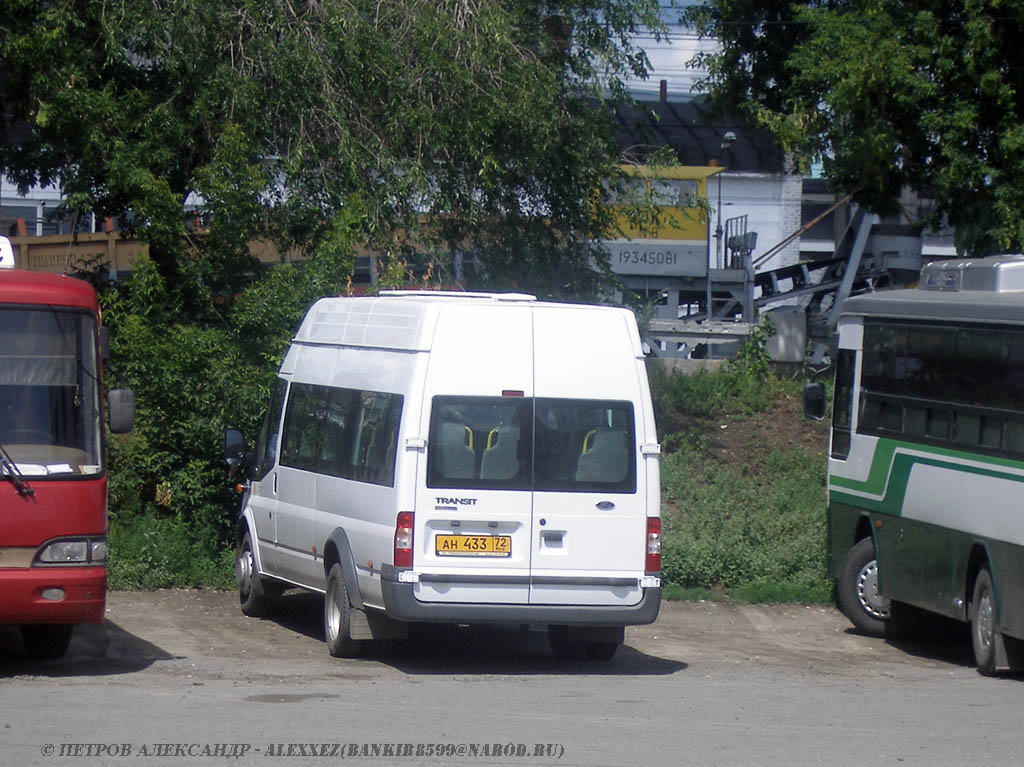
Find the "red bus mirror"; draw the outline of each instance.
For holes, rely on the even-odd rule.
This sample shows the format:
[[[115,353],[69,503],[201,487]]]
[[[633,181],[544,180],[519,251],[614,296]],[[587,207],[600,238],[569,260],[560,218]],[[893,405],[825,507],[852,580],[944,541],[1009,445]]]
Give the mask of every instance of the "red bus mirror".
[[[110,431],[115,434],[121,434],[131,432],[134,426],[135,408],[135,396],[131,389],[114,389],[109,392],[108,399],[108,415]]]

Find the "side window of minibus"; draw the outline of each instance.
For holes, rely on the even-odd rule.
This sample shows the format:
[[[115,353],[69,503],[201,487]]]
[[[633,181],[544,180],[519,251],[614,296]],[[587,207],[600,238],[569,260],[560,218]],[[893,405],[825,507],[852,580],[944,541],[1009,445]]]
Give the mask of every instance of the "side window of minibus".
[[[256,475],[253,479],[259,480],[266,476],[275,464],[278,447],[282,413],[284,406],[287,383],[284,379],[278,378],[275,382],[272,392],[269,406],[262,425],[256,447],[257,465]]]

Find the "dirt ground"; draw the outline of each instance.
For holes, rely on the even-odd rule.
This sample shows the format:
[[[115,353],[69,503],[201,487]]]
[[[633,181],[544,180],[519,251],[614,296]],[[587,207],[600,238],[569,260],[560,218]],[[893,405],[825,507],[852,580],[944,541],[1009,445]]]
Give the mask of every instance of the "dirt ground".
[[[814,421],[803,418],[803,402],[799,395],[785,395],[769,412],[752,415],[742,414],[731,414],[715,420],[705,420],[693,426],[707,434],[709,452],[713,458],[724,463],[755,464],[774,448],[804,449],[812,455],[820,455],[824,459],[828,443],[829,426],[827,421]]]
[[[553,657],[542,629],[439,628],[358,659],[330,658],[322,635],[322,596],[299,593],[285,595],[272,619],[242,617],[235,593],[204,590],[111,593],[106,623],[79,628],[63,660],[32,664],[25,656],[17,632],[0,629],[0,731],[4,732],[4,764],[45,766],[83,744],[126,744],[139,754],[144,744],[245,744],[251,751],[236,764],[267,764],[266,756],[289,754],[288,765],[323,764],[323,759],[302,757],[298,744],[439,743],[556,743],[568,767],[614,767],[618,765],[758,765],[778,767],[896,763],[955,767],[982,759],[993,764],[1012,764],[1020,755],[1020,740],[1015,728],[1021,690],[1018,679],[992,680],[979,676],[970,664],[968,634],[957,628],[898,645],[854,634],[844,618],[830,607],[725,605],[716,603],[666,603],[655,624],[627,629],[625,644],[611,661],[562,662]],[[376,764],[460,765],[478,762],[457,756],[450,759],[381,759]],[[89,764],[114,766],[133,763],[121,755],[91,759]],[[148,759],[149,764],[202,764],[216,759]],[[521,764],[552,764],[552,759],[512,759]],[[480,764],[509,764],[508,759],[480,760]]]
[[[375,677],[413,670],[444,670],[449,666],[489,673],[520,673],[533,670],[553,671],[562,664],[551,656],[543,630],[436,627],[414,641],[383,645],[366,661],[338,661],[329,657],[324,643],[320,596],[297,591],[284,595],[271,619],[251,619],[240,614],[236,593],[210,590],[163,590],[152,592],[112,592],[108,598],[107,620],[103,625],[78,627],[66,659],[44,664],[50,673],[95,673],[99,667],[127,672],[148,669],[160,673],[255,682],[272,675],[316,676],[328,669],[355,667]],[[730,605],[712,602],[682,603],[665,602],[655,624],[628,628],[625,645],[606,668],[613,673],[672,673],[672,669],[701,669],[711,674],[748,673],[753,669],[776,673],[860,678],[882,674],[906,675],[928,669],[946,672],[970,672],[969,642],[958,625],[949,625],[927,637],[899,645],[856,635],[844,617],[831,607],[791,605]],[[17,631],[0,628],[0,678],[30,672]]]

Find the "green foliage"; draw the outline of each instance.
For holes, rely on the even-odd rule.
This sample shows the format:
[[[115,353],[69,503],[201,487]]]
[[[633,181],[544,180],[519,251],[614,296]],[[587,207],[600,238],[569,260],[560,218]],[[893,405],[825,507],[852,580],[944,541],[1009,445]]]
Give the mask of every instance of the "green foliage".
[[[775,335],[775,329],[770,317],[766,316],[759,325],[753,328],[750,335],[742,345],[736,354],[728,360],[728,365],[735,376],[753,381],[757,384],[764,384],[771,375],[770,358],[767,348],[768,341]]]
[[[23,187],[39,182],[61,185],[71,209],[121,217],[123,225],[148,244],[151,262],[139,264],[129,283],[103,292],[104,322],[112,329],[113,360],[106,381],[133,387],[139,403],[136,432],[109,440],[112,586],[230,585],[230,531],[238,505],[220,456],[222,428],[231,424],[253,436],[276,368],[301,315],[314,298],[344,290],[359,246],[378,253],[385,283],[399,284],[418,266],[443,283],[453,281],[458,254],[466,285],[533,290],[545,297],[594,295],[608,259],[593,243],[614,230],[605,201],[620,174],[611,109],[599,96],[622,93],[621,77],[644,73],[648,62],[630,38],[640,26],[661,31],[655,0],[492,0],[400,0],[391,3],[345,0],[290,4],[263,0],[209,0],[205,2],[129,0],[6,0],[0,25],[0,169]],[[702,517],[668,518],[666,560],[673,582],[734,586],[743,582],[812,584],[811,567],[792,550],[775,563],[759,550],[811,512],[798,502],[800,484],[765,490],[747,476],[717,475],[709,467],[702,482],[666,486],[681,508],[700,501],[711,509],[734,479],[742,504]],[[660,428],[672,435],[692,426],[692,417],[765,409],[778,385],[767,372],[763,339],[759,337],[722,373],[666,380],[656,387]],[[257,239],[305,257],[302,268],[284,263],[264,274],[248,251]],[[984,104],[1002,104],[1008,96],[996,81],[983,87]],[[203,232],[190,228],[195,200],[202,200]],[[759,497],[767,494],[777,514],[754,514]],[[1014,136],[1000,134],[1002,152],[1016,156]],[[967,136],[973,114],[968,103],[958,117]],[[666,476],[671,479],[678,456],[666,457]]]
[[[638,27],[663,32],[657,0],[488,0],[329,1],[291,4],[264,0],[208,0],[199,6],[185,0],[7,1],[0,22],[0,169],[24,187],[38,181],[61,185],[73,209],[118,217],[146,243],[158,272],[185,312],[204,314],[205,290],[232,295],[255,266],[247,248],[251,240],[270,240],[308,256],[338,236],[337,212],[359,211],[343,224],[356,241],[379,254],[391,280],[401,282],[405,268],[429,268],[439,282],[453,281],[455,254],[467,254],[463,278],[469,285],[512,286],[563,295],[594,294],[602,255],[592,244],[612,222],[593,196],[619,170],[612,112],[600,97],[607,90],[622,95],[622,77],[646,73],[647,59],[633,40]],[[204,235],[190,233],[188,207],[202,201]]]
[[[194,531],[185,520],[155,515],[125,518],[115,517],[112,521],[108,536],[110,551],[108,559],[108,586],[112,589],[147,589],[181,587],[199,587],[232,588],[234,584],[234,552],[229,548],[211,547],[208,541],[196,538]]]
[[[225,585],[230,578],[232,533],[239,499],[231,488],[233,481],[222,459],[224,428],[233,425],[253,437],[268,398],[270,385],[289,341],[308,305],[322,294],[336,292],[339,280],[334,258],[313,258],[303,268],[287,265],[276,266],[265,279],[244,290],[229,312],[223,315],[211,308],[207,323],[186,322],[179,316],[163,279],[152,265],[143,261],[126,284],[101,294],[105,323],[111,328],[112,360],[106,371],[107,381],[131,386],[137,397],[137,414],[134,432],[108,439],[111,558],[111,582],[120,586]]]
[[[742,601],[825,601],[832,591],[825,569],[825,458],[794,450],[777,450],[768,455],[764,465],[749,473],[746,468],[716,464],[700,449],[686,446],[662,459],[663,494],[677,511],[664,515],[662,573],[665,582],[684,588],[723,589]]]
[[[722,48],[703,57],[711,72],[707,85],[720,102],[741,109],[770,128],[804,165],[819,159],[833,184],[873,210],[893,213],[902,187],[911,187],[936,201],[926,223],[953,225],[961,252],[977,256],[1024,247],[1024,223],[1019,213],[1024,194],[1024,49],[1019,45],[1024,17],[1022,0],[950,4],[926,1],[860,0],[824,3],[711,0],[686,12],[702,33],[719,39]]]
[[[767,323],[758,328],[738,354],[722,367],[688,376],[651,372],[651,389],[663,452],[661,471],[664,504],[662,527],[663,546],[662,573],[669,598],[727,598],[742,602],[804,601],[821,602],[830,599],[831,585],[825,570],[825,456],[791,448],[751,446],[747,463],[721,462],[711,450],[714,434],[728,417],[771,419],[781,397],[797,397],[801,384],[772,374],[765,347],[773,331]]]
[[[738,586],[730,592],[730,600],[735,603],[746,604],[814,603],[821,604],[833,602],[833,583],[828,579],[797,579],[796,581],[786,580],[781,581],[759,580]]]
[[[723,592],[701,587],[684,587],[677,584],[663,581],[662,586],[662,598],[671,601],[697,602],[706,601],[721,601],[727,598]]]

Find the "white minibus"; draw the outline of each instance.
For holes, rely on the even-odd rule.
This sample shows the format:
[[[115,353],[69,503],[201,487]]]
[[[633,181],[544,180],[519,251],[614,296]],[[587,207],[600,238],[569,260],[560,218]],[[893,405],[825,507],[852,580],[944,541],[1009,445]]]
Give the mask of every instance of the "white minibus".
[[[249,615],[265,614],[274,596],[292,586],[325,594],[324,622],[329,652],[337,656],[356,656],[370,639],[402,637],[413,623],[546,625],[552,650],[560,658],[610,659],[624,640],[624,626],[654,622],[660,606],[659,449],[641,342],[632,312],[622,308],[546,303],[525,295],[395,291],[375,297],[321,299],[309,309],[282,364],[250,467],[238,530],[237,576],[242,610]],[[229,429],[225,450],[237,462],[244,453],[242,434]]]

